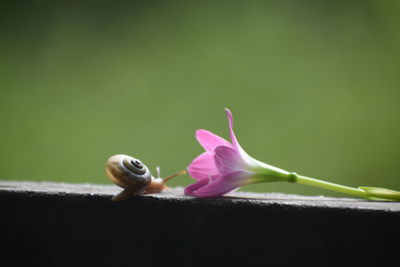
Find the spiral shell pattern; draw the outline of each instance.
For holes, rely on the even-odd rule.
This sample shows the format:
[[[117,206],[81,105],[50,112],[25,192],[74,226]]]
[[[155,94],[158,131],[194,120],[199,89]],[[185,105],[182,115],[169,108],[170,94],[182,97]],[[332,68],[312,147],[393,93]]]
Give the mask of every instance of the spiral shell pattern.
[[[110,180],[121,187],[129,190],[136,191],[139,193],[144,190],[147,185],[149,185],[153,178],[148,168],[139,160],[127,155],[119,154],[111,157],[107,160],[106,167],[106,173]]]

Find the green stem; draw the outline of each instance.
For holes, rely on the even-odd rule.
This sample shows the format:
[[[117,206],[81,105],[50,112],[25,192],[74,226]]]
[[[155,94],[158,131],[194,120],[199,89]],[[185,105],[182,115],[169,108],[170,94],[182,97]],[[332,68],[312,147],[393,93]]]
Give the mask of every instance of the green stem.
[[[365,191],[361,189],[342,185],[329,182],[317,179],[304,176],[296,174],[297,173],[290,173],[290,181],[295,183],[307,185],[321,188],[346,194],[352,195],[357,197],[368,198],[369,198],[370,195]]]

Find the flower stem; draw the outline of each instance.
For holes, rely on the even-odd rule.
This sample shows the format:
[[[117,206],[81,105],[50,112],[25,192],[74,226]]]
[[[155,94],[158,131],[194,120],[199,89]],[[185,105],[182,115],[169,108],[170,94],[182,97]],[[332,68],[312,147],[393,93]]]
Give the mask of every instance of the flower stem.
[[[297,173],[290,173],[291,180],[290,181],[295,183],[307,185],[321,188],[346,194],[352,195],[358,197],[365,198],[369,198],[370,194],[364,190],[343,185],[333,183],[317,179],[304,176],[296,174]]]

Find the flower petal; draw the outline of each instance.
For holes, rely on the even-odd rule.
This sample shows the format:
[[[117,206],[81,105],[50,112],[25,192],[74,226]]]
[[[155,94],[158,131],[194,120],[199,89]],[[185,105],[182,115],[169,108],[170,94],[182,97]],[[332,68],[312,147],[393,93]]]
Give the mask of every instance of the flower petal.
[[[233,145],[241,155],[242,159],[249,165],[255,165],[255,160],[247,154],[240,145],[237,139],[233,130],[233,116],[231,112],[228,108],[225,108],[225,111],[227,115],[229,124],[229,129],[230,133],[231,141]]]
[[[213,178],[218,178],[221,176],[215,164],[213,153],[209,152],[205,152],[196,157],[188,167],[188,172],[190,176],[197,180]]]
[[[245,163],[241,157],[240,153],[235,149],[231,147],[222,146],[218,146],[215,150],[214,158],[215,164],[219,172],[223,175],[237,170],[245,166],[246,168]]]
[[[227,146],[231,146],[231,144],[227,141],[221,137],[214,134],[209,131],[202,129],[200,129],[196,131],[196,137],[198,141],[203,147],[206,151],[212,152],[218,146],[222,145]]]
[[[253,174],[250,172],[240,170],[225,175],[218,179],[216,179],[208,183],[204,183],[200,186],[197,186],[199,189],[191,191],[193,189],[188,190],[192,195],[202,197],[216,197],[221,196],[234,190],[244,185],[249,181],[248,178]],[[202,180],[199,182],[207,180]],[[186,194],[186,189],[185,192]]]
[[[227,115],[229,124],[229,128],[231,140],[234,147],[236,148],[240,145],[239,144],[233,130],[233,116],[231,112],[228,108],[225,108],[225,111]]]
[[[197,196],[193,192],[205,186],[209,183],[209,180],[207,179],[202,179],[204,180],[200,180],[195,183],[191,185],[190,185],[184,189],[184,193],[187,195]]]

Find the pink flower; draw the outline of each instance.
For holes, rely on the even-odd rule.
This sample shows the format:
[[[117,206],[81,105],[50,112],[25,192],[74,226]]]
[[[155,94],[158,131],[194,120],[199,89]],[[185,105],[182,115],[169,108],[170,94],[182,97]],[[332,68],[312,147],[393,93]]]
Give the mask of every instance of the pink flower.
[[[239,188],[244,185],[261,182],[282,181],[287,181],[290,176],[288,172],[261,162],[251,157],[242,149],[237,140],[233,130],[233,119],[232,114],[229,109],[225,109],[229,123],[231,143],[220,137],[206,130],[196,130],[196,138],[206,151],[192,161],[188,168],[188,174],[198,181],[185,188],[184,194],[201,197],[214,197],[221,196]]]

